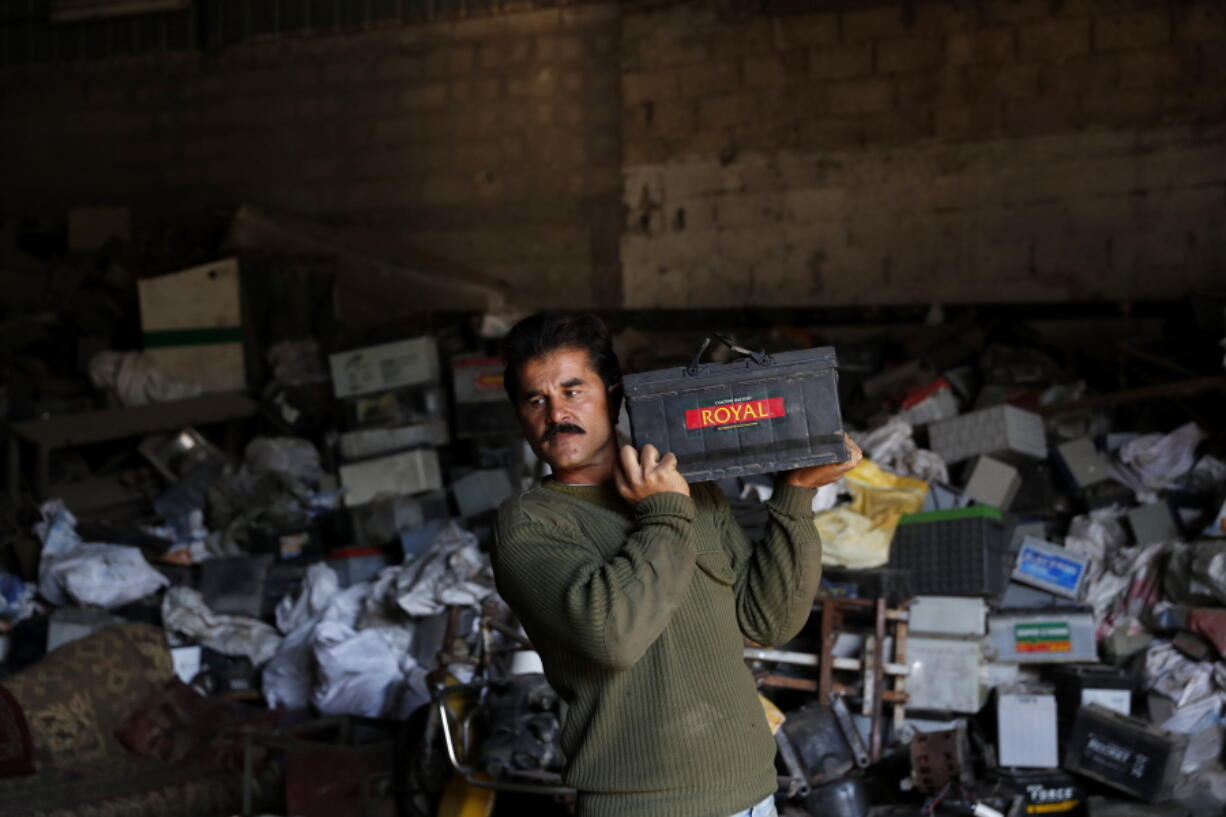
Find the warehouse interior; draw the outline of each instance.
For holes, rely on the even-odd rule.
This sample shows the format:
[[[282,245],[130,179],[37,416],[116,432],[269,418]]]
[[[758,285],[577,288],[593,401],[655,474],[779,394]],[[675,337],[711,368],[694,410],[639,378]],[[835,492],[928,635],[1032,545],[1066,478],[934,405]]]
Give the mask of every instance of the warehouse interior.
[[[0,527],[0,815],[586,816],[561,743],[570,703],[547,682],[537,650],[495,582],[500,505],[552,477],[504,383],[507,332],[533,313],[595,313],[607,328],[628,386],[616,433],[640,449],[649,436],[643,373],[731,377],[745,371],[824,383],[803,449],[848,433],[864,460],[812,497],[823,574],[807,622],[786,644],[744,643],[744,660],[774,735],[779,817],[1223,815],[1226,802],[1226,5],[1214,0],[0,0],[0,409],[4,447]],[[681,469],[717,486],[737,524],[756,542],[777,514],[775,474],[802,463],[782,447],[750,468],[683,453],[685,433],[746,441],[752,428],[780,430],[777,390],[717,402],[672,442]],[[729,817],[685,808],[672,817]]]

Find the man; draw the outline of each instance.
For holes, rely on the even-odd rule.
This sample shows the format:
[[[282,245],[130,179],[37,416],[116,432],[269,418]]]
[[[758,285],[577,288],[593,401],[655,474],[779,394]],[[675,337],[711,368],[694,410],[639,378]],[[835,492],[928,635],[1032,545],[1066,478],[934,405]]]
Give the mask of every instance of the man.
[[[534,315],[518,323],[507,336],[506,388],[531,447],[553,472],[543,483],[507,501],[500,510],[493,562],[498,589],[512,607],[541,656],[548,681],[569,705],[561,743],[568,760],[565,780],[577,790],[580,817],[714,817],[774,815],[775,746],[743,654],[743,636],[771,646],[790,640],[805,624],[820,581],[821,551],[810,506],[817,486],[835,481],[861,459],[859,449],[848,439],[851,461],[779,474],[769,508],[771,520],[764,542],[752,546],[733,518],[721,490],[710,484],[687,485],[672,454],[618,445],[614,427],[622,399],[620,370],[607,330],[595,316]]]

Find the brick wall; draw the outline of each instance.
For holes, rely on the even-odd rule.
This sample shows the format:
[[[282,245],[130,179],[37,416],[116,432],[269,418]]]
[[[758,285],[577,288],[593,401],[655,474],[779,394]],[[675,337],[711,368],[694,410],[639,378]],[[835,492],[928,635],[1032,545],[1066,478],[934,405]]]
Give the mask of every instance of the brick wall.
[[[253,12],[193,26],[167,23],[145,39],[177,50],[132,54],[141,29],[46,41],[0,30],[0,63],[12,63],[18,39],[26,62],[0,68],[0,209],[56,215],[76,204],[131,203],[139,220],[247,201],[328,222],[357,224],[405,239],[449,260],[513,284],[520,306],[681,307],[1169,296],[1222,280],[1226,244],[1226,16],[1220,3],[1194,0],[865,0],[849,11],[772,17],[742,10],[764,4],[724,0],[602,5],[500,11],[447,21],[359,20],[343,31],[287,34]],[[395,9],[405,4],[336,4],[328,0],[310,8]]]
[[[244,201],[328,222],[357,224],[395,235],[452,261],[513,284],[521,300],[531,306],[592,305],[620,299],[617,258],[620,223],[620,87],[616,53],[619,22],[612,6],[589,5],[561,9],[525,11],[319,36],[265,36],[214,50],[186,50],[10,66],[0,73],[6,127],[0,130],[0,206],[10,212],[60,213],[76,203],[131,203],[138,220]]]
[[[718,1],[625,13],[622,38],[626,223],[621,240],[627,306],[655,307],[1167,297],[1224,280],[1226,264],[1226,16],[1220,3],[1131,0],[921,0],[865,3],[853,10],[772,18],[744,13]]]

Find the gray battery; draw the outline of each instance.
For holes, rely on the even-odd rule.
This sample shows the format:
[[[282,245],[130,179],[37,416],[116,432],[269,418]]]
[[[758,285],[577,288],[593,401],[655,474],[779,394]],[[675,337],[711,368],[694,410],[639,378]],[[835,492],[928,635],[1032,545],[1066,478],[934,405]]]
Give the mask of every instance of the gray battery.
[[[987,643],[993,660],[1008,663],[1055,663],[1098,662],[1098,655],[1094,633],[1094,622],[1092,613],[1087,610],[1056,610],[1028,613],[1000,613],[989,616]]]

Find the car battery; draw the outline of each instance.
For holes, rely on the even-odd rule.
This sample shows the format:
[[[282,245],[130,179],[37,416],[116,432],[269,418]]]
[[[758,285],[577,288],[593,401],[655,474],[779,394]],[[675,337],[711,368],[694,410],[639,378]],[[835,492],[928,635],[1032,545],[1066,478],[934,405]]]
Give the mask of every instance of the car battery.
[[[1056,815],[1060,817],[1084,817],[1087,813],[1085,786],[1066,771],[1054,769],[1050,770],[999,770],[998,776],[1002,784],[1022,799],[1022,807],[1018,815]]]
[[[1096,662],[1098,658],[1092,613],[1087,608],[1075,609],[998,613],[989,616],[987,644],[994,660],[1006,663],[1079,663]]]
[[[1008,539],[1001,511],[989,506],[972,507],[910,514],[902,517],[891,544],[889,567],[909,572],[912,592],[918,595],[968,596],[997,596],[1005,589],[1009,572]]]
[[[456,437],[463,438],[485,435],[510,434],[519,432],[517,415],[504,390],[505,361],[500,358],[468,354],[451,358],[453,385]]]
[[[1090,559],[1063,547],[1030,537],[1023,540],[1011,578],[1054,594],[1075,600],[1079,598],[1088,573]]]
[[[1180,768],[1188,741],[1187,737],[1153,726],[1142,720],[1119,714],[1097,704],[1091,704],[1080,709],[1067,745],[1064,760],[1065,768],[1147,801],[1156,802],[1168,799],[1180,775]]]
[[[1059,766],[1057,723],[1057,707],[1055,696],[1049,693],[1030,691],[1023,685],[1010,688],[1002,686],[997,689],[997,740],[998,764],[1002,767],[1055,768]]]
[[[769,355],[735,346],[728,338],[719,339],[743,357],[728,363],[703,363],[702,356],[711,342],[707,339],[689,366],[627,375],[622,379],[635,447],[653,444],[659,451],[675,453],[681,473],[692,483],[842,462],[848,459],[837,392],[837,362],[834,348],[824,347]]]
[[[1081,708],[1090,704],[1097,704],[1124,715],[1130,715],[1134,684],[1133,680],[1125,669],[1112,666],[1090,664],[1084,665],[1075,664],[1050,667],[1048,674],[1055,685],[1057,706],[1061,737],[1066,738]]]

